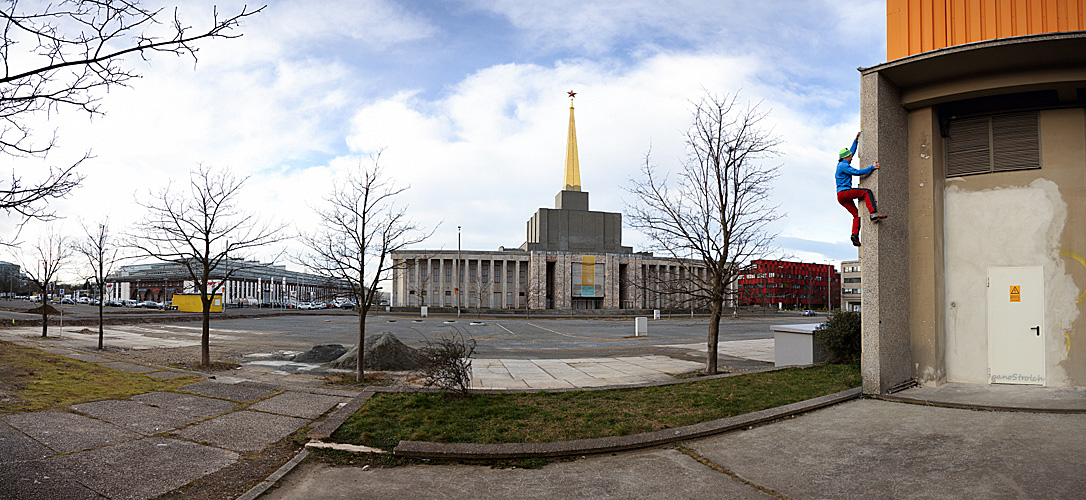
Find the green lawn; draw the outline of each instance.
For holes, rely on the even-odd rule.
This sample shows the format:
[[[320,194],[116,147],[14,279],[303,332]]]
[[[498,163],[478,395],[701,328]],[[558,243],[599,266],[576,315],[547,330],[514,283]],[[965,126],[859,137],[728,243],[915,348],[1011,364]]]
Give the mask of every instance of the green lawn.
[[[124,398],[147,392],[170,390],[196,381],[192,376],[168,380],[159,380],[143,375],[126,372],[45,352],[40,350],[0,341],[0,414],[29,411],[39,411],[57,408],[65,408],[76,403],[116,398]]]
[[[482,395],[465,398],[433,393],[377,394],[332,435],[331,441],[359,444],[390,450],[401,440],[449,442],[498,443],[540,442],[624,435],[688,425],[780,406],[857,387],[861,382],[859,367],[854,365],[827,365],[803,369],[797,368],[649,388],[549,393],[525,393]]]

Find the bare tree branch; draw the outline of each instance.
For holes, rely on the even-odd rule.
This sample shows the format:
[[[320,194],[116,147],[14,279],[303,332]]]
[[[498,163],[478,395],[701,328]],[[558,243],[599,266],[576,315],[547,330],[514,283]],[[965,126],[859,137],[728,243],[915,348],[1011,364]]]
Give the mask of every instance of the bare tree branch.
[[[706,371],[716,373],[719,324],[724,304],[731,298],[731,287],[737,276],[738,264],[770,253],[775,235],[768,232],[768,225],[780,217],[770,199],[771,184],[778,174],[778,167],[765,164],[766,159],[776,156],[780,141],[760,125],[767,115],[757,104],[741,106],[737,95],[719,96],[708,93],[698,102],[694,103],[693,122],[686,136],[687,160],[678,168],[677,180],[673,182],[651,162],[651,152],[646,154],[640,180],[631,179],[627,191],[635,196],[635,201],[627,207],[630,226],[642,231],[651,241],[650,249],[665,253],[676,260],[687,276],[686,287],[674,287],[675,282],[662,277],[646,280],[656,293],[680,296],[688,294],[691,300],[709,302],[711,310]],[[697,273],[694,262],[706,269],[704,274]]]
[[[365,340],[365,319],[376,300],[379,284],[388,278],[396,268],[391,259],[391,253],[423,241],[434,232],[421,229],[407,217],[406,207],[396,206],[393,199],[408,188],[395,186],[394,181],[386,176],[377,153],[371,157],[371,166],[365,166],[360,162],[356,170],[351,171],[344,182],[337,182],[336,187],[325,199],[325,207],[315,209],[320,221],[318,228],[311,233],[302,233],[301,238],[307,249],[305,254],[297,256],[295,260],[309,268],[314,273],[346,284],[353,300],[357,303],[359,357],[356,377],[359,382],[364,382],[363,348]]]
[[[90,228],[85,224],[81,222],[85,235],[85,239],[73,243],[73,249],[84,257],[90,273],[86,278],[93,279],[98,293],[99,333],[98,350],[104,349],[104,319],[105,293],[105,279],[113,270],[113,266],[117,262],[119,249],[115,242],[115,238],[110,234],[108,217]]]
[[[175,8],[172,19],[163,20],[163,11],[143,8],[137,0],[65,0],[50,4],[6,0],[0,11],[0,154],[16,157],[45,157],[56,143],[55,131],[42,141],[35,140],[31,118],[44,114],[48,118],[63,108],[72,108],[92,115],[100,113],[100,94],[113,86],[125,86],[140,75],[122,64],[126,57],[137,54],[145,60],[149,52],[162,52],[191,57],[196,63],[197,43],[207,39],[240,37],[236,30],[244,19],[262,11],[264,6],[253,10],[243,7],[239,13],[223,18],[213,9],[209,26],[198,29],[184,23]],[[31,218],[49,220],[55,216],[47,209],[49,199],[65,197],[83,178],[74,170],[91,155],[87,154],[69,166],[51,167],[44,179],[26,183],[14,171],[10,182],[0,182],[0,210],[16,213],[25,221]]]
[[[39,288],[41,300],[42,328],[42,338],[47,337],[48,330],[49,298],[50,285],[60,271],[68,265],[72,250],[66,238],[58,233],[54,227],[50,227],[45,233],[41,235],[30,257],[20,257],[20,263],[26,276]]]
[[[255,261],[249,259],[253,251],[290,238],[284,224],[263,223],[256,216],[239,208],[237,197],[247,178],[236,179],[227,168],[216,171],[202,165],[190,173],[188,190],[175,189],[170,184],[146,200],[137,202],[147,211],[144,217],[137,225],[135,233],[126,236],[126,246],[135,250],[139,255],[180,265],[192,280],[201,296],[203,312],[201,365],[206,367],[210,364],[209,345],[210,308],[215,295],[226,282],[239,271],[249,268]],[[219,279],[209,287],[209,282],[214,277]]]

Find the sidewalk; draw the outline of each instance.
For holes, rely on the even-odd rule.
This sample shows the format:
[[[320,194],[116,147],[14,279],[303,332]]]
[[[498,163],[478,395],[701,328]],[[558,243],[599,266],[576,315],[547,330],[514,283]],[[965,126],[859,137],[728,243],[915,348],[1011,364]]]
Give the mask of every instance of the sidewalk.
[[[123,399],[98,401],[74,405],[67,410],[12,414],[0,417],[0,499],[80,499],[84,498],[151,499],[236,463],[246,453],[262,450],[351,399],[353,392],[311,388],[286,387],[222,378],[184,385],[175,392],[154,392]],[[114,360],[107,354],[89,353],[54,347],[44,350],[84,361],[159,378],[182,377],[191,373]]]
[[[494,498],[547,499],[551,498],[824,499],[880,498],[893,499],[1078,499],[1086,489],[1086,415],[977,411],[865,399],[856,400],[768,424],[648,450],[595,455],[551,463],[539,469],[496,468],[464,465],[416,465],[387,468],[342,467],[306,461],[261,498],[270,500],[411,498],[415,500],[454,498]]]

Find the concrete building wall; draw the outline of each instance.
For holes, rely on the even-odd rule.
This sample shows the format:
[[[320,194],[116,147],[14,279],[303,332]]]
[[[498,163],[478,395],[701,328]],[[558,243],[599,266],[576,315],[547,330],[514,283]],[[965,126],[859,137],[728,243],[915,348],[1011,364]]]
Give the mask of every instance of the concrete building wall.
[[[1041,266],[1045,281],[1043,326],[1046,386],[1086,386],[1086,338],[1081,335],[1086,279],[1086,227],[1075,223],[1075,216],[1086,213],[1086,76],[1083,67],[1086,39],[1082,34],[1062,34],[982,43],[914,57],[861,72],[862,123],[860,153],[865,164],[878,159],[883,169],[860,184],[875,191],[881,211],[891,216],[880,225],[864,225],[863,268],[864,392],[881,393],[911,379],[933,385],[945,382],[988,383],[988,339],[987,270],[994,267]],[[987,116],[1019,110],[1036,111],[1040,168],[947,177],[947,131],[960,116]]]

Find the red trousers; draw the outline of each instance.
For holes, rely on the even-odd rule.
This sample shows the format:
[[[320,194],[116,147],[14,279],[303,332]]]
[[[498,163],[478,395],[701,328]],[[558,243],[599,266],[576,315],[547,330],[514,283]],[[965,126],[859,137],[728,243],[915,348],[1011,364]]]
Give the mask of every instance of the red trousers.
[[[860,222],[857,205],[853,200],[860,199],[864,200],[870,214],[876,213],[877,211],[873,192],[869,189],[854,188],[852,189],[844,190],[837,193],[838,202],[848,210],[853,215],[852,234],[859,234]]]

